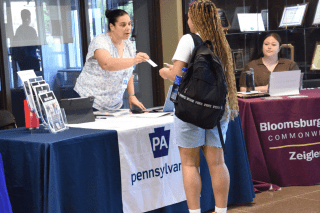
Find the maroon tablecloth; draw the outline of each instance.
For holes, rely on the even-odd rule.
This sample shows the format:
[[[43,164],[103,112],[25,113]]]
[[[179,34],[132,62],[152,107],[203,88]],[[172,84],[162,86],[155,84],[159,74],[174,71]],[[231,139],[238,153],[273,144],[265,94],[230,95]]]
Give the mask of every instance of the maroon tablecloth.
[[[320,89],[302,90],[300,94],[308,96],[303,98],[293,98],[283,97],[283,99],[271,100],[262,100],[261,98],[245,99],[239,99],[240,116],[241,120],[248,153],[248,157],[253,180],[271,183],[281,186],[285,186],[302,185],[300,186],[320,184]]]

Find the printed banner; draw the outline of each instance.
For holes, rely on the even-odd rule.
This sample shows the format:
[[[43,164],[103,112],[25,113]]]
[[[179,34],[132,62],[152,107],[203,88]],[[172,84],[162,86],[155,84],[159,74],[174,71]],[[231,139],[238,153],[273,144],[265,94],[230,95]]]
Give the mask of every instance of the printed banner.
[[[123,211],[124,213],[139,212],[144,212],[149,211],[186,200],[183,186],[182,171],[180,156],[178,148],[173,142],[174,138],[173,123],[169,123],[161,125],[130,130],[118,131],[121,172]],[[151,159],[147,161],[144,159]]]
[[[308,99],[301,102],[297,100],[288,108],[286,107],[279,102],[269,104],[270,107],[274,107],[272,112],[268,112],[262,107],[254,109],[254,117],[255,123],[259,136],[269,174],[272,182],[281,186],[300,185],[308,185],[320,183],[318,175],[314,174],[320,174],[320,112],[314,108],[320,104]],[[303,109],[298,105],[305,103]]]

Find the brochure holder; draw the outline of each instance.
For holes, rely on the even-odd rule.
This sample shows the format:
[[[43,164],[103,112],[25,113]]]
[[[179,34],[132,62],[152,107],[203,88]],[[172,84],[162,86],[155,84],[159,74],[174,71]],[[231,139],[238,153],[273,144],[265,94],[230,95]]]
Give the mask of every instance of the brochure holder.
[[[36,76],[33,70],[26,71],[22,71],[18,72],[19,77],[23,83],[26,99],[24,102],[25,119],[26,123],[26,128],[29,129],[39,128],[41,119],[42,124],[46,130],[48,130],[52,133],[56,133],[67,129],[67,123],[64,115],[64,111],[62,112],[59,106],[59,104],[54,94],[50,89],[48,84],[41,78],[43,77]]]
[[[24,100],[24,104],[25,120],[25,126],[26,128],[31,130],[34,129],[38,129],[39,127],[39,120],[36,115],[34,111],[31,111],[28,105],[27,100]]]

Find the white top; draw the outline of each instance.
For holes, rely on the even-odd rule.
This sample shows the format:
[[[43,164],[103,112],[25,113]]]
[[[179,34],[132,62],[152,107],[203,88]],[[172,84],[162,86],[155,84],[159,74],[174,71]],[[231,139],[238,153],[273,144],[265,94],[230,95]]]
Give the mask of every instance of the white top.
[[[192,36],[189,34],[187,34],[182,36],[179,42],[176,50],[174,55],[172,59],[173,62],[177,60],[182,61],[186,63],[188,63],[191,57],[194,47],[194,42]],[[229,111],[229,108],[227,107],[228,110],[226,110],[225,109],[224,117],[226,112]],[[196,34],[200,36],[198,33]]]
[[[103,49],[108,50],[112,57],[119,58],[118,52],[116,47],[114,46],[108,33],[104,33],[95,37],[90,44],[89,47],[85,65],[80,75],[77,80],[74,90],[82,97],[95,96],[93,107],[99,110],[112,109],[118,109],[122,106],[123,102],[123,95],[127,86],[127,84],[131,76],[134,69],[133,66],[129,68],[123,70],[115,71],[111,71],[103,70],[100,66],[97,60],[93,58],[95,50],[99,49]],[[125,43],[123,58],[135,58],[136,51],[134,47],[128,38]]]
[[[172,59],[173,62],[177,60],[182,61],[186,63],[188,63],[190,58],[191,58],[192,52],[195,46],[194,47],[194,42],[192,36],[189,34],[187,34],[182,36],[179,42],[176,50],[174,55]],[[197,35],[199,35],[198,33]]]

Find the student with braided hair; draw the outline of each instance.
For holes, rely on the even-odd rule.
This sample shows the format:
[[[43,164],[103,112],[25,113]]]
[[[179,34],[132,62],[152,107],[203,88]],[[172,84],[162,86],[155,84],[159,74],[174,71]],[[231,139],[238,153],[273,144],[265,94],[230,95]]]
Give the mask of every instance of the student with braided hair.
[[[184,185],[189,211],[191,213],[200,213],[200,194],[202,185],[199,171],[200,157],[200,149],[202,149],[209,167],[215,200],[215,213],[225,213],[227,209],[228,194],[230,181],[229,172],[225,164],[217,127],[210,129],[203,129],[194,125],[184,122],[174,115],[174,122],[175,140],[178,145],[181,159]],[[220,19],[215,5],[210,0],[199,0],[190,4],[188,15],[188,24],[191,32],[199,35],[203,41],[210,40],[214,46],[214,52],[220,59],[224,67],[227,84],[227,99],[226,110],[224,115],[220,122],[224,140],[225,140],[229,120],[234,119],[238,113],[238,107],[236,86],[231,51],[222,28]],[[194,47],[192,36],[188,34],[183,36],[180,40],[172,60],[174,64],[161,69],[159,73],[162,78],[174,81],[176,75],[180,75],[183,67],[187,67],[189,61]]]

